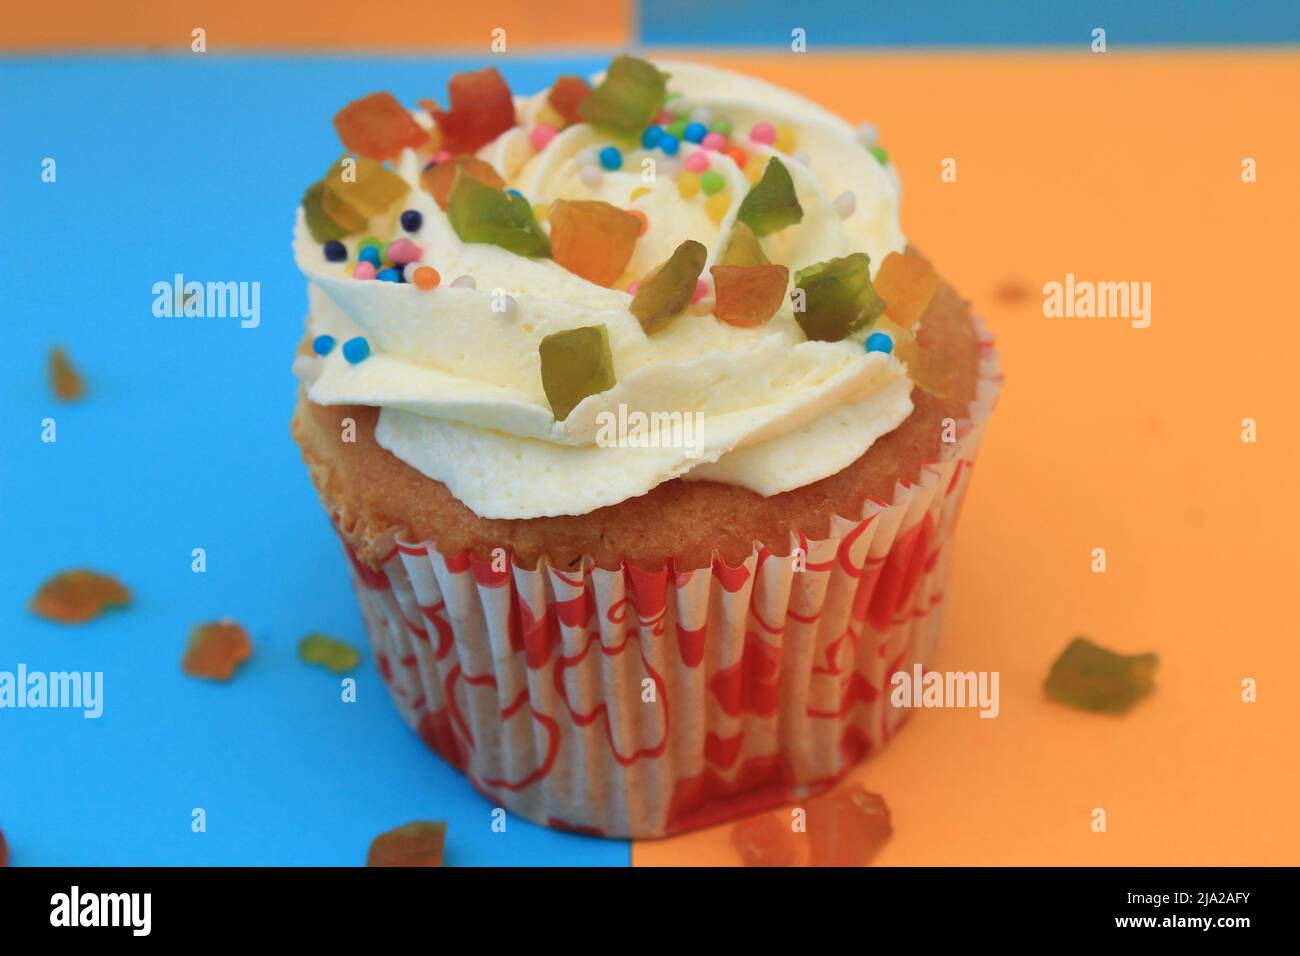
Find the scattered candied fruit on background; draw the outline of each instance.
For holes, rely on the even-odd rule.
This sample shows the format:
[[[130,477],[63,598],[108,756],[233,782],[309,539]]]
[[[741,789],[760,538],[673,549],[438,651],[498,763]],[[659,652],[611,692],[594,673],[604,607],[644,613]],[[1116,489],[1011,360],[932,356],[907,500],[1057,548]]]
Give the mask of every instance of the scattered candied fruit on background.
[[[1154,678],[1159,662],[1157,654],[1121,655],[1098,645],[1081,636],[1075,638],[1053,664],[1045,684],[1046,694],[1057,702],[1088,711],[1119,714],[1128,711],[1135,703],[1154,689]]]
[[[428,141],[429,135],[391,93],[376,92],[348,104],[335,115],[334,124],[342,143],[346,149],[360,156],[376,160],[391,160],[399,156],[403,149],[419,147]]]
[[[785,265],[759,264],[755,265],[714,265],[710,271],[714,281],[715,301],[714,313],[719,320],[730,325],[749,328],[764,324],[772,318],[784,300],[789,279],[789,270]]]
[[[708,252],[701,243],[688,239],[679,245],[668,259],[640,280],[629,310],[638,318],[647,336],[668,325],[671,320],[682,313],[692,301]]]
[[[882,797],[857,785],[847,785],[806,802],[807,831],[811,852],[811,865],[820,867],[835,866],[841,867],[864,866],[870,863],[892,834],[890,812]]]
[[[463,170],[457,170],[448,202],[448,218],[459,238],[466,242],[492,244],[522,256],[537,257],[551,257],[550,243],[533,213],[531,206],[524,197],[485,185]]]
[[[29,604],[29,610],[48,620],[69,624],[83,623],[92,620],[109,608],[125,606],[132,600],[129,590],[113,577],[86,569],[74,569],[56,575],[42,584]]]
[[[548,402],[557,421],[563,421],[576,405],[590,395],[597,394],[613,387],[616,381],[607,328],[603,324],[565,330],[548,335],[539,342],[539,349],[542,383]]]
[[[356,667],[360,660],[360,654],[354,646],[320,633],[312,633],[303,637],[298,644],[298,656],[303,663],[319,665],[335,673],[343,673]]]
[[[788,170],[778,158],[772,157],[764,168],[761,179],[753,185],[742,201],[737,213],[737,220],[750,228],[757,237],[767,236],[802,221],[803,211],[795,192],[793,182]]]
[[[570,75],[559,76],[548,92],[547,101],[555,112],[569,124],[577,123],[582,121],[580,109],[582,103],[593,91],[584,78]]]
[[[931,264],[919,256],[906,253],[889,253],[882,262],[873,284],[876,292],[884,300],[886,307],[885,314],[897,325],[910,329],[915,328],[936,292],[939,282],[937,274]]]
[[[443,853],[447,823],[439,821],[416,821],[383,833],[373,839],[369,848],[366,866],[371,867],[439,867],[443,865]]]
[[[743,865],[751,867],[790,867],[800,865],[802,858],[801,835],[793,833],[789,818],[779,813],[766,813],[737,822],[732,828],[730,835],[732,844],[740,855]]]
[[[55,347],[50,350],[48,358],[48,373],[51,389],[56,398],[62,401],[74,401],[82,397],[85,391],[84,380],[72,363],[63,348]]]
[[[558,264],[592,283],[608,287],[622,275],[634,252],[643,221],[635,215],[606,202],[594,200],[561,200],[554,201],[549,210],[550,236],[553,257]]]
[[[7,844],[4,837],[3,831],[0,831],[0,868],[6,867],[8,863],[8,853]]]
[[[247,633],[239,624],[229,618],[220,621],[201,624],[193,627],[182,661],[182,669],[188,676],[213,680],[227,681],[232,678],[239,665],[252,656],[252,645]]]
[[[875,292],[870,278],[869,257],[863,253],[854,253],[845,257],[835,258],[814,264],[796,273],[795,284],[804,294],[803,309],[795,309],[795,317],[809,340],[839,341],[856,331],[873,323],[884,311],[886,305]]]
[[[473,153],[516,124],[515,106],[509,86],[495,67],[488,67],[481,70],[458,73],[451,78],[449,85],[450,111],[431,110],[441,134],[443,148],[453,153]]]
[[[493,188],[504,190],[506,183],[490,163],[468,154],[461,154],[426,168],[421,174],[420,180],[422,188],[433,196],[439,207],[446,211],[456,173],[461,170],[478,181]]]
[[[583,99],[578,108],[579,116],[601,131],[622,136],[639,136],[645,128],[655,122],[667,97],[667,76],[651,63],[626,55],[620,55],[611,62],[604,77],[590,95]]]

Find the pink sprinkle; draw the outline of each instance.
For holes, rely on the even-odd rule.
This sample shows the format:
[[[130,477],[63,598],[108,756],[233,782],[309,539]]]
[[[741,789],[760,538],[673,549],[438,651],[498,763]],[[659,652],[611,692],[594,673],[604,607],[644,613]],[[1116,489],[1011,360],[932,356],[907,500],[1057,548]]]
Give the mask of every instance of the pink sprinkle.
[[[750,138],[753,142],[766,145],[772,145],[775,143],[776,133],[773,125],[765,122],[761,122],[754,125],[750,132]]]
[[[709,291],[708,282],[701,277],[697,282],[696,288],[691,300],[691,304],[694,304],[707,295]]]
[[[685,158],[684,163],[685,169],[691,172],[698,173],[705,171],[709,168],[710,163],[706,152],[703,148],[693,152]]]
[[[444,149],[437,152],[433,157],[433,161],[437,163],[442,163],[451,159],[453,155],[450,151]]]
[[[558,132],[554,126],[545,123],[541,123],[534,127],[530,133],[530,142],[536,150],[540,151],[546,148],[555,137]]]
[[[702,139],[701,146],[706,150],[718,151],[726,147],[726,137],[717,132],[710,132]]]
[[[630,283],[627,289],[628,294],[635,296],[637,289],[638,289],[640,280],[638,279]]]
[[[367,261],[363,261],[356,264],[353,271],[353,278],[365,280],[374,279],[376,275],[376,270],[373,264]]]
[[[661,111],[656,120],[657,125],[661,125],[665,126],[670,125],[675,121],[675,117],[671,111],[665,109]]]
[[[421,261],[423,254],[423,249],[407,238],[399,238],[391,243],[388,248],[389,259],[396,265],[402,266],[412,262]]]

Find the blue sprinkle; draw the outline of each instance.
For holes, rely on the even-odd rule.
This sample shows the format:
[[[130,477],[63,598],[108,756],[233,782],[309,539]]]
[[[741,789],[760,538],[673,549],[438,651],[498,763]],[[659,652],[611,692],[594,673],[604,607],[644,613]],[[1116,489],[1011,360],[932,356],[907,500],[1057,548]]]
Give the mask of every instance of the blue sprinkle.
[[[439,164],[435,161],[430,161],[423,167],[423,171],[428,171],[436,167]]]
[[[328,355],[333,349],[335,345],[335,341],[334,337],[326,334],[323,334],[316,337],[313,341],[312,346],[313,350],[317,355],[324,356]]]
[[[685,128],[683,134],[684,138],[689,142],[696,143],[700,143],[707,134],[709,129],[702,123],[689,123]]]
[[[867,338],[865,342],[866,351],[871,352],[891,353],[893,346],[893,340],[888,334],[881,332],[873,332]]]
[[[403,229],[407,232],[412,233],[416,232],[421,228],[423,221],[423,215],[417,210],[409,209],[402,212],[400,220]]]
[[[607,170],[614,171],[620,169],[622,165],[622,154],[615,146],[608,146],[601,150],[599,156],[601,165]]]
[[[646,128],[643,134],[641,142],[643,147],[647,149],[652,149],[660,143],[665,134],[664,130],[659,125],[653,125]]]
[[[513,188],[505,190],[507,194],[518,198],[524,198],[521,192]]]
[[[379,270],[376,277],[378,280],[392,282],[400,282],[401,278],[400,273],[394,268],[389,267]]]
[[[342,242],[333,239],[324,243],[323,253],[327,261],[334,262],[341,262],[346,261],[348,253],[346,247]]]
[[[358,253],[358,262],[369,262],[378,270],[381,266],[381,257],[380,250],[375,245],[367,245]]]
[[[370,356],[370,347],[368,341],[363,337],[354,337],[344,343],[342,349],[344,357],[350,364],[358,364]]]
[[[671,156],[676,155],[679,150],[679,140],[671,134],[665,132],[662,136],[659,142],[659,147],[666,155]]]

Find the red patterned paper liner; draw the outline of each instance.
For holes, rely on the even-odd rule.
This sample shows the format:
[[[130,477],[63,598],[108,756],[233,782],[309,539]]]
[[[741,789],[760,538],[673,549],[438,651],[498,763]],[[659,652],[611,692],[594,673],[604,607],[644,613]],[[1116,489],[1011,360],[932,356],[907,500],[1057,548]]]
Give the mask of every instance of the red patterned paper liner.
[[[585,558],[579,570],[515,567],[500,572],[466,552],[443,557],[430,544],[394,539],[381,573],[352,560],[352,575],[379,668],[404,719],[446,761],[463,772],[486,799],[538,823],[589,834],[639,838],[664,836],[793,803],[821,791],[889,740],[908,713],[888,706],[889,676],[930,659],[940,632],[950,541],[981,437],[1001,385],[1000,367],[991,339],[977,319],[981,359],[977,395],[940,460],[924,467],[918,483],[899,482],[891,503],[870,500],[856,517],[835,516],[829,538],[791,540],[806,556],[806,570],[760,546],[737,568],[715,559],[710,569],[648,571],[626,562],[619,571],[604,571]]]

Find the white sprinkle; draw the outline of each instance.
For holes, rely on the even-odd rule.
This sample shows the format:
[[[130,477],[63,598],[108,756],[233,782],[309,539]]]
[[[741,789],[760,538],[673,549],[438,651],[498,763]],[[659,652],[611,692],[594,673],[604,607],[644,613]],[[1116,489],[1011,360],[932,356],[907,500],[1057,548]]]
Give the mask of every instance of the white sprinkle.
[[[856,137],[858,141],[863,147],[868,149],[877,144],[878,140],[878,131],[875,125],[869,122],[859,125],[856,131]]]
[[[476,280],[471,276],[467,275],[463,275],[456,278],[450,283],[451,287],[470,289],[476,289]]]
[[[598,165],[590,164],[582,167],[579,174],[580,181],[586,186],[593,189],[599,187],[603,177],[602,169]]]
[[[809,154],[802,150],[797,150],[792,154],[792,158],[797,162],[805,166],[810,166],[811,160]]]
[[[517,310],[517,302],[514,298],[498,288],[493,290],[493,300],[492,307],[493,311],[499,314],[510,316],[515,314]]]
[[[590,146],[578,151],[576,158],[578,163],[582,166],[594,164],[599,164],[599,156],[600,150],[594,146]]]
[[[833,207],[837,215],[842,219],[847,219],[853,214],[856,208],[856,196],[854,192],[850,191],[846,191],[837,196],[833,201]]]
[[[402,274],[405,282],[409,283],[413,282],[413,277],[415,270],[423,263],[417,262],[407,263],[402,269]]]
[[[690,115],[690,122],[699,123],[707,127],[710,123],[712,119],[712,113],[705,107],[698,107]]]

